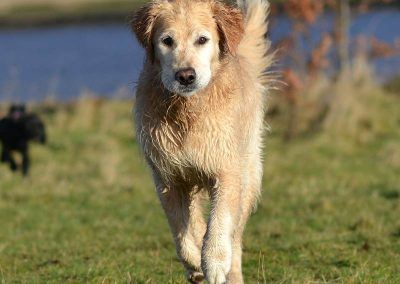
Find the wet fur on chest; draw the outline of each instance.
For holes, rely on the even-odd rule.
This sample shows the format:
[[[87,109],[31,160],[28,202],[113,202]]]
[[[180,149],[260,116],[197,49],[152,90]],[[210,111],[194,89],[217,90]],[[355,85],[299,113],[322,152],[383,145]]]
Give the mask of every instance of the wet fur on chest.
[[[216,173],[223,163],[233,155],[232,147],[236,147],[233,137],[235,133],[234,125],[238,117],[233,104],[235,104],[234,98],[241,90],[237,83],[234,83],[233,76],[220,76],[204,91],[189,99],[168,93],[160,87],[155,87],[149,84],[140,85],[138,89],[136,111],[136,125],[138,137],[144,153],[150,163],[164,179],[180,179],[206,181]]]

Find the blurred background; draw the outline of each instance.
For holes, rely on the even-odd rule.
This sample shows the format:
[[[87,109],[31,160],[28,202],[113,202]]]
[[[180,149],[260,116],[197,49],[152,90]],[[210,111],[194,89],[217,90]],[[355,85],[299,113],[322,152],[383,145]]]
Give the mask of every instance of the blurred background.
[[[6,115],[11,103],[27,103],[29,111],[36,112],[47,123],[48,145],[32,145],[32,171],[28,178],[10,172],[5,164],[0,166],[0,283],[25,282],[184,283],[183,271],[176,258],[168,227],[155,195],[149,173],[137,147],[130,114],[134,99],[134,92],[145,54],[130,31],[129,14],[146,1],[117,0],[0,0],[0,118]],[[259,209],[249,224],[245,239],[244,274],[249,283],[354,283],[399,283],[400,277],[400,98],[400,5],[398,1],[382,0],[272,0],[268,35],[272,43],[271,52],[276,52],[276,63],[270,70],[273,75],[266,119],[270,129],[266,139],[264,189]]]

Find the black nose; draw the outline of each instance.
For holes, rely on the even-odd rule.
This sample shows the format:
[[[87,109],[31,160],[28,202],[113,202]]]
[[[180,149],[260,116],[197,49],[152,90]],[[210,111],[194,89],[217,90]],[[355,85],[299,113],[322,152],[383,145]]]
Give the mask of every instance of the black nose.
[[[175,75],[175,79],[182,85],[187,86],[193,83],[196,79],[196,73],[194,69],[192,68],[186,68],[179,70]]]

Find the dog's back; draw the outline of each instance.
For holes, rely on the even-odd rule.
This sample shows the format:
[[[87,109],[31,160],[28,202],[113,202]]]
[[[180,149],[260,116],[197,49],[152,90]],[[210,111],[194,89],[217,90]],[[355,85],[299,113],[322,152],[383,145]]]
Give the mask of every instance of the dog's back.
[[[47,138],[46,135],[45,125],[38,115],[37,115],[33,113],[32,113],[24,115],[21,120],[21,124],[23,125],[25,134],[25,138],[28,140],[32,140],[38,142],[42,144],[46,143]]]

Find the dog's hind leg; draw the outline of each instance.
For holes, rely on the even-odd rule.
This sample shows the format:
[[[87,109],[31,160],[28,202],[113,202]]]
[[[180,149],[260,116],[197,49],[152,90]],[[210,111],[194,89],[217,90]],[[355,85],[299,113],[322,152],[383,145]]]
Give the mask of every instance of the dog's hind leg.
[[[200,192],[193,194],[191,200],[191,204],[189,208],[190,214],[190,220],[189,225],[190,234],[192,235],[198,249],[198,252],[196,249],[196,265],[200,265],[194,270],[188,270],[188,278],[189,282],[194,283],[201,283],[204,279],[204,275],[201,269],[201,251],[203,245],[203,241],[204,237],[207,227],[204,217],[203,210],[203,192]],[[197,256],[199,256],[200,258],[199,262],[197,264]]]
[[[10,157],[9,162],[11,171],[16,172],[18,168],[18,166],[16,162],[10,153]]]
[[[29,172],[30,161],[29,152],[28,154],[28,149],[24,149],[24,151],[22,151],[22,171],[24,176],[27,176]]]
[[[204,219],[198,194],[186,188],[178,187],[166,187],[162,182],[156,182],[158,195],[168,220],[174,239],[178,256],[185,267],[187,271],[188,280],[192,283],[199,283],[203,281],[204,277],[201,268],[201,252],[202,240],[206,229],[206,225]]]

